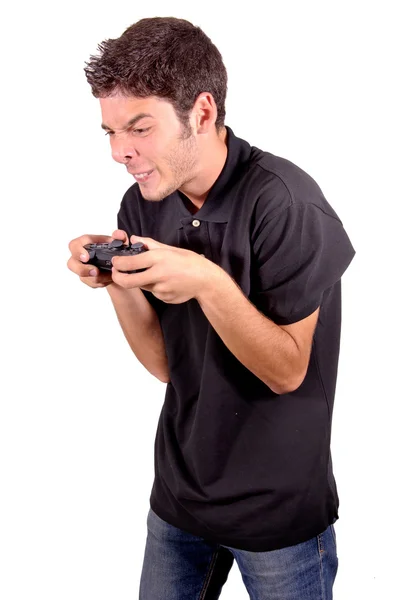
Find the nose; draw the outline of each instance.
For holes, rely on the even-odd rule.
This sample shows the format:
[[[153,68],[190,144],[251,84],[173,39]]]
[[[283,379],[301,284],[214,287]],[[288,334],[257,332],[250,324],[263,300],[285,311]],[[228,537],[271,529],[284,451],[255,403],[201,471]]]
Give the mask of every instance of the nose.
[[[124,164],[130,160],[138,155],[136,150],[132,144],[132,140],[125,137],[113,135],[111,138],[111,149],[112,157],[115,161],[119,163]]]

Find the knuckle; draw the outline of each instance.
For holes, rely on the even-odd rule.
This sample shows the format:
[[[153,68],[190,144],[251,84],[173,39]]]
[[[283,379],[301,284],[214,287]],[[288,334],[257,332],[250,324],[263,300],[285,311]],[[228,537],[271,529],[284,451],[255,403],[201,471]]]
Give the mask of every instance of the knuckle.
[[[69,242],[68,248],[73,255],[74,249],[75,247],[77,242],[77,238],[74,239]]]
[[[72,257],[70,257],[67,263],[67,266],[70,271],[76,274],[80,275],[80,271],[76,264],[76,260]]]

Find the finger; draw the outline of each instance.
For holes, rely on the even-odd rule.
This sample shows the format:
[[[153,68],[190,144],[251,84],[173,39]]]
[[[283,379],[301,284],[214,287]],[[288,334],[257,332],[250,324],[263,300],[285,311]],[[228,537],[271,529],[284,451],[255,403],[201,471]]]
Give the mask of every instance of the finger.
[[[130,238],[131,244],[140,242],[144,244],[147,248],[149,250],[161,248],[163,248],[167,246],[151,238],[133,235]]]
[[[80,280],[85,284],[92,288],[102,288],[112,283],[112,279],[110,275],[111,274],[99,273],[101,274],[97,277],[80,277]]]
[[[78,258],[81,256],[85,256],[80,260],[88,260],[88,255],[86,250],[84,247],[85,245],[93,243],[108,243],[112,241],[112,237],[103,235],[84,235],[72,240],[69,244],[69,249],[74,257]]]
[[[112,237],[114,239],[122,240],[124,244],[128,244],[129,240],[127,233],[123,230],[118,229],[113,232]]]
[[[140,254],[133,256],[114,256],[112,259],[112,265],[119,271],[128,271],[146,268],[146,269],[151,267],[157,262],[159,258],[159,254],[155,250],[150,252],[144,252]]]
[[[79,278],[88,282],[99,283],[108,283],[112,281],[112,275],[111,271],[100,270],[96,267],[92,267],[91,265],[87,265],[86,272]],[[90,268],[90,270],[87,274],[87,268]]]
[[[98,269],[98,268],[92,265],[83,263],[79,260],[74,258],[75,257],[70,257],[67,263],[67,266],[69,269],[80,277],[95,277],[103,273]]]
[[[138,273],[130,274],[122,273],[114,267],[112,269],[112,280],[117,284],[127,289],[146,286],[156,283],[156,279],[151,272],[153,269],[148,269],[142,273]]]
[[[84,265],[81,261],[76,259],[72,256],[71,256],[67,262],[67,267],[74,273],[80,276],[83,276],[87,271],[87,266]]]

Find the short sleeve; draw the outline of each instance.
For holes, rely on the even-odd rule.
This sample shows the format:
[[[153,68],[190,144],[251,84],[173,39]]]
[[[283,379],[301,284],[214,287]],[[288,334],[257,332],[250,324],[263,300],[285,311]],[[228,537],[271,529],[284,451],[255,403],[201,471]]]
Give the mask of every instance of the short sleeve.
[[[292,203],[289,207],[257,229],[256,237],[252,242],[254,264],[252,273],[253,291],[253,302],[262,312],[276,323],[282,325],[296,322],[308,316],[321,305],[324,292],[339,281],[356,253],[340,220],[313,203]]]

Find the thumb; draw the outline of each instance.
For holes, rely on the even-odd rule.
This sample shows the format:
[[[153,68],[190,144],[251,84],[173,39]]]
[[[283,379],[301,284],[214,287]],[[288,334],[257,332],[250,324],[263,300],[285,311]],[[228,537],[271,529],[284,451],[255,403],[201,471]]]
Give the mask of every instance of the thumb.
[[[151,238],[133,235],[130,237],[130,241],[132,244],[140,242],[144,244],[148,250],[157,249],[159,249],[165,247],[165,244],[158,242]]]
[[[128,244],[128,237],[127,233],[123,230],[118,229],[114,231],[112,235],[112,239],[115,239],[122,240],[124,244]]]

